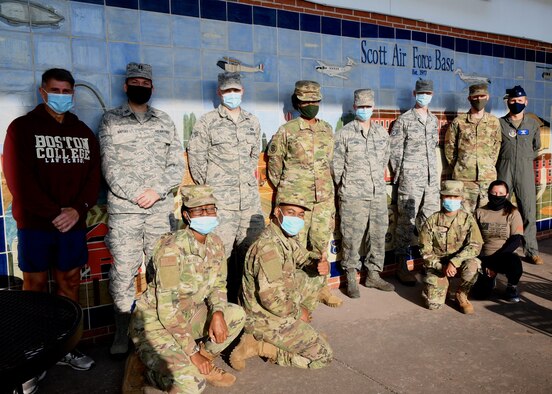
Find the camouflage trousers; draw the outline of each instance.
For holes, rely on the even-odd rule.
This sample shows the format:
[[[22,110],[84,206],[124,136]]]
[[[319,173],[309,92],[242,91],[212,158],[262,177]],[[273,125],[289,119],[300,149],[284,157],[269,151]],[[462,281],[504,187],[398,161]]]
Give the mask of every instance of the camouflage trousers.
[[[466,211],[473,213],[475,209],[483,206],[488,203],[488,187],[491,181],[479,181],[475,182],[469,181],[463,181],[464,185],[464,197],[463,206]]]
[[[327,250],[329,242],[332,236],[335,225],[335,203],[333,198],[323,201],[311,203],[306,206],[311,211],[305,211],[304,220],[305,224],[304,227],[297,236],[299,243],[318,256],[321,256],[323,252]]]
[[[425,277],[423,278],[424,286],[422,296],[429,303],[439,304],[441,305],[445,303],[446,298],[449,285],[449,278],[444,274],[442,269],[431,268],[427,268]],[[461,280],[458,290],[468,294],[471,288],[476,282],[481,264],[480,260],[476,258],[471,258],[463,261],[458,270]]]
[[[233,302],[237,300],[240,291],[243,272],[243,264],[247,251],[252,243],[255,241],[264,228],[265,224],[264,217],[260,205],[257,205],[245,210],[233,210],[219,209],[217,215],[220,223],[214,231],[220,237],[224,244],[226,256],[228,263],[227,278],[228,300]],[[235,254],[233,259],[230,258],[234,250]]]
[[[439,186],[437,181],[428,184],[407,180],[401,179],[398,189],[398,204],[397,202],[398,213],[395,240],[395,254],[408,255],[410,245],[419,245],[414,233],[415,228],[419,231],[429,216],[440,209],[440,203]]]
[[[170,230],[169,212],[160,214],[111,214],[108,219],[109,231],[105,238],[105,242],[109,249],[113,258],[113,262],[109,274],[110,279],[109,290],[113,299],[115,311],[124,313],[130,311],[135,299],[136,293],[134,281],[144,257],[146,262],[150,259],[153,248],[160,237]]]
[[[381,272],[383,268],[385,253],[385,238],[388,226],[388,217],[387,196],[385,193],[379,196],[374,196],[374,199],[369,201],[363,200],[341,200],[339,205],[340,213],[343,256],[341,263],[343,269],[353,268],[360,270],[361,267],[360,256],[366,256],[365,264],[369,271]]]
[[[317,369],[327,366],[333,358],[333,352],[327,341],[308,323],[298,319],[292,324],[283,327],[279,320],[269,321],[257,321],[253,323],[253,334],[256,339],[271,343],[278,348],[276,363],[282,366],[292,366],[303,368]],[[296,270],[296,288],[301,294],[301,306],[312,312],[318,303],[318,296],[321,286],[320,276],[316,277],[309,277],[304,271]]]
[[[147,368],[147,375],[149,380],[163,390],[168,391],[175,387],[178,393],[199,393],[205,389],[205,380],[197,368],[191,361],[188,355],[184,353],[183,348],[163,326],[159,320],[155,319],[150,321],[141,310],[137,310],[133,315],[130,327],[130,334],[141,360]],[[223,311],[229,334],[225,342],[217,344],[208,339],[205,343],[205,349],[212,355],[219,355],[238,335],[244,326],[245,314],[240,306],[233,304],[228,304]],[[210,321],[207,305],[201,304],[195,311],[187,329],[192,332],[194,340],[207,337]]]

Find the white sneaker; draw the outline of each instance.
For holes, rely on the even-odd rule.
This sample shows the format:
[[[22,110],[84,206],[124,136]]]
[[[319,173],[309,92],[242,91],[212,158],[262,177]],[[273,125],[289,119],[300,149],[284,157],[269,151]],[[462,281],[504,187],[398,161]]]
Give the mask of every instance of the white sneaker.
[[[57,362],[57,365],[62,365],[69,366],[76,370],[85,371],[90,369],[95,363],[91,358],[85,355],[76,349],[65,355],[62,359]]]

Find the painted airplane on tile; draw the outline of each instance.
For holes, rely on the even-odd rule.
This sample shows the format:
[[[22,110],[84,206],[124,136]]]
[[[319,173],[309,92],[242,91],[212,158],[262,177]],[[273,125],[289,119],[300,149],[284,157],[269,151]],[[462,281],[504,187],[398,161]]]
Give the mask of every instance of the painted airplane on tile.
[[[349,79],[346,75],[352,68],[356,63],[351,58],[347,57],[347,62],[345,66],[338,66],[329,64],[322,61],[317,60],[318,66],[314,67],[317,72],[325,74],[331,77],[336,77],[344,79]]]
[[[223,57],[223,60],[219,60],[217,63],[217,66],[228,72],[246,72],[250,73],[259,72],[264,72],[264,65],[260,64],[255,67],[243,65],[241,61],[237,59],[228,57]]]

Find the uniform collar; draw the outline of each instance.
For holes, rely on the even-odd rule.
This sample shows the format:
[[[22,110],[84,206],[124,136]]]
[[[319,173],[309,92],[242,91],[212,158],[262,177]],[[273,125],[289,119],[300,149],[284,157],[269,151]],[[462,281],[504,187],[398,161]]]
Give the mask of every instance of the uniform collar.
[[[474,118],[472,114],[468,111],[467,114],[467,122],[474,124],[477,124],[481,122],[487,122],[488,116],[488,112],[485,111],[482,117],[480,118]]]
[[[217,110],[218,112],[220,117],[229,119],[229,120],[233,121],[232,116],[231,118],[229,114],[222,103],[218,105]],[[249,119],[249,113],[242,108],[240,106],[240,112],[237,121],[238,122]]]
[[[128,103],[128,101],[125,101],[121,107],[122,109],[122,116],[130,116],[134,115],[134,113],[130,107]],[[146,121],[150,119],[151,117],[156,116],[155,110],[149,105],[147,105],[147,110],[145,113],[145,119]]]
[[[290,249],[289,241],[290,241],[288,237],[287,238],[283,231],[280,226],[271,221],[268,226],[273,234],[277,237],[278,241],[282,244],[282,246],[288,250]]]
[[[213,242],[213,234],[207,234],[205,244],[200,244],[196,239],[191,229],[188,225],[184,230],[189,245],[190,253],[201,257],[205,257],[205,251],[209,249],[209,248]]]
[[[299,122],[299,126],[300,130],[322,131],[324,129],[321,127],[321,123],[320,119],[316,118],[315,117],[316,121],[314,124],[309,124],[306,120],[299,116],[298,118],[297,118]]]

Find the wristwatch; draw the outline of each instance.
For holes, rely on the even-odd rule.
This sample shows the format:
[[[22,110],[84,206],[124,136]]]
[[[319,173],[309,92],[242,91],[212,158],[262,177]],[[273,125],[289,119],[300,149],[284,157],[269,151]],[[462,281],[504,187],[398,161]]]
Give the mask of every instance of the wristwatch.
[[[193,352],[189,355],[191,356],[199,352],[200,351],[200,347],[199,344],[196,343],[193,349]]]

